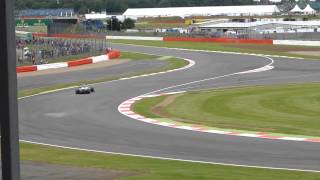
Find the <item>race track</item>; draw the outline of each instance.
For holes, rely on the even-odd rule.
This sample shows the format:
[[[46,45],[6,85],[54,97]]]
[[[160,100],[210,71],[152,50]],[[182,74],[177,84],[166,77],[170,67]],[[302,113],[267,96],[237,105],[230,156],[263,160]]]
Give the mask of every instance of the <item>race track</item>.
[[[158,75],[126,80],[103,83],[95,85],[96,93],[90,95],[76,96],[73,89],[19,100],[20,138],[24,140],[70,147],[131,154],[198,161],[269,167],[320,171],[320,143],[315,143],[271,140],[200,133],[151,125],[136,121],[120,114],[117,109],[118,105],[127,100],[134,97],[171,86],[175,87],[165,91],[193,90],[222,87],[245,85],[289,83],[302,82],[314,82],[320,80],[320,62],[278,58],[273,58],[274,70],[256,73],[223,77],[222,76],[258,68],[273,63],[270,59],[263,57],[203,52],[197,52],[178,50],[113,44],[114,49],[155,54],[169,56],[175,56],[193,60],[197,63],[189,69]],[[77,73],[66,73],[57,77],[47,76],[39,78],[37,82],[44,82],[48,85],[57,83],[58,79],[67,80],[65,79],[80,80],[101,75],[93,70]],[[182,86],[175,86],[208,78],[213,80],[203,81]],[[32,86],[27,82],[20,80],[21,86]]]

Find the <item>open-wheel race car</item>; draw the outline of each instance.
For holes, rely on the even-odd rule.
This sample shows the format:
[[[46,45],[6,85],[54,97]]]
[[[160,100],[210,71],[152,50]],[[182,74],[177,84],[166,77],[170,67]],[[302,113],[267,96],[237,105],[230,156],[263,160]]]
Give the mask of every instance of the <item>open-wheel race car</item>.
[[[82,85],[80,86],[75,89],[75,93],[78,94],[89,94],[95,92],[95,90],[92,86],[88,85]]]

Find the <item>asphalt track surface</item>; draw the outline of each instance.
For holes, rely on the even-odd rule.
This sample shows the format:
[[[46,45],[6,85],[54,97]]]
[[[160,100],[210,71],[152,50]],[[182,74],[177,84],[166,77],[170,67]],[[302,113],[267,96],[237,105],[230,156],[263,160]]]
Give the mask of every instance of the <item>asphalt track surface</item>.
[[[129,51],[149,53],[168,56],[175,56],[194,60],[196,65],[188,69],[171,73],[126,80],[109,82],[95,85],[96,93],[82,96],[75,95],[73,89],[19,100],[20,138],[24,140],[70,147],[121,153],[199,161],[256,166],[320,171],[320,143],[285,141],[261,139],[202,133],[164,127],[147,124],[134,120],[120,114],[116,108],[124,101],[140,95],[168,87],[208,78],[221,76],[262,67],[268,64],[272,61],[264,57],[188,51],[114,44],[113,48]],[[271,71],[242,75],[231,76],[173,88],[165,91],[193,90],[244,85],[314,82],[320,80],[320,62],[279,58],[273,58],[275,68]],[[89,70],[76,75],[72,74],[64,74],[64,79],[84,79],[90,74],[95,74],[95,70]],[[53,77],[43,77],[46,83],[56,83]]]
[[[111,78],[126,77],[133,73],[142,72],[149,69],[157,69],[165,67],[166,63],[164,61],[144,60],[135,60],[127,63],[105,67],[97,68],[93,70],[80,70],[61,73],[49,74],[39,76],[35,76],[23,77],[18,78],[18,89],[21,90],[32,89],[37,88],[46,87],[58,84],[64,84],[73,83],[81,81],[92,81],[101,79],[106,78]]]

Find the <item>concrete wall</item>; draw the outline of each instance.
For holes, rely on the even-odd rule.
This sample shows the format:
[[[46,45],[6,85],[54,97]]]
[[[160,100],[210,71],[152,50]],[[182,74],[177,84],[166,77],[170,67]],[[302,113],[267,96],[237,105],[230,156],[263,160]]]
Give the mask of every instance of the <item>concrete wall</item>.
[[[291,40],[275,40],[274,39],[273,44],[278,45],[294,45],[309,46],[320,46],[320,41],[307,41]]]
[[[149,37],[133,36],[106,36],[107,41],[109,39],[127,40],[146,40],[159,41],[163,41],[163,37]]]

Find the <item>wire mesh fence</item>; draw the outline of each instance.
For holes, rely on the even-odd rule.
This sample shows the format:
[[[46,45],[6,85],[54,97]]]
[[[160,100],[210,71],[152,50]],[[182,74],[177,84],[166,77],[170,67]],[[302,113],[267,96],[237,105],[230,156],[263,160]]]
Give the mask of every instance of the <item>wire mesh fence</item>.
[[[17,40],[16,43],[17,65],[34,65],[65,61],[75,59],[83,58],[101,54],[105,53],[110,46],[105,39],[100,39],[72,39],[50,38],[42,38],[38,37],[31,40]]]

